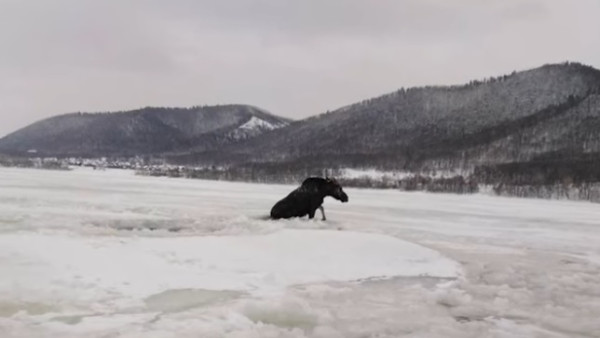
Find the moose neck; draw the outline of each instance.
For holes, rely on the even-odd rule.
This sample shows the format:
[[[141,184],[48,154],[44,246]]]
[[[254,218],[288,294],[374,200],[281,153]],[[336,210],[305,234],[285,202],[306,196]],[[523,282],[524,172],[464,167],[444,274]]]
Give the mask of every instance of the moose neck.
[[[299,190],[303,192],[307,192],[319,197],[324,198],[330,195],[327,190],[326,183],[324,179],[320,178],[310,178],[305,180]]]

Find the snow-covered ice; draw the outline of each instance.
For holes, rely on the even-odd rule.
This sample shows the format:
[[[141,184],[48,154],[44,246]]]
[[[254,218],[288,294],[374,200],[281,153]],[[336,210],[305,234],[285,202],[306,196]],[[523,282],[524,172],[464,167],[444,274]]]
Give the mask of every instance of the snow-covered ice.
[[[347,205],[326,199],[328,221],[300,219],[276,221],[264,219],[273,204],[295,187],[135,176],[131,172],[118,170],[57,172],[0,167],[0,337],[456,337],[600,337],[600,206],[592,203],[501,198],[478,195],[463,196],[346,189],[352,200]]]

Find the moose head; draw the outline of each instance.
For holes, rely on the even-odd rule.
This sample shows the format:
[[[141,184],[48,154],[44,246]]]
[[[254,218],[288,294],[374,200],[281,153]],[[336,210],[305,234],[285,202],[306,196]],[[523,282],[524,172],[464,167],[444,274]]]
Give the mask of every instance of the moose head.
[[[340,184],[334,178],[326,177],[325,182],[325,191],[327,196],[330,196],[342,202],[348,202],[348,196],[343,190]]]

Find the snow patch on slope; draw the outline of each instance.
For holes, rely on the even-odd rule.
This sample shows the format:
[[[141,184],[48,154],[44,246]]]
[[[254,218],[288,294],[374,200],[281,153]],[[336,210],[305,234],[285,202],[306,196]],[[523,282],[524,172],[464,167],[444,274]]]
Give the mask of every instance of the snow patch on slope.
[[[237,140],[246,138],[256,136],[266,131],[277,129],[283,127],[288,124],[284,122],[278,123],[271,123],[255,116],[252,116],[250,120],[241,125],[229,134],[230,137]]]
[[[384,171],[376,169],[365,169],[347,168],[341,170],[341,177],[349,179],[367,178],[377,180],[381,180],[385,178],[391,178],[400,179],[414,175],[413,173],[401,171]]]
[[[238,129],[245,130],[271,130],[279,128],[285,126],[285,123],[270,123],[262,119],[252,116],[251,119],[242,125],[238,127]]]
[[[416,172],[404,171],[388,171],[371,168],[362,169],[358,168],[345,168],[341,170],[341,177],[349,179],[365,179],[365,178],[377,181],[399,179],[403,179],[420,175],[433,178],[450,178],[458,176],[466,176],[471,173],[467,170],[458,169],[454,170],[433,170]]]

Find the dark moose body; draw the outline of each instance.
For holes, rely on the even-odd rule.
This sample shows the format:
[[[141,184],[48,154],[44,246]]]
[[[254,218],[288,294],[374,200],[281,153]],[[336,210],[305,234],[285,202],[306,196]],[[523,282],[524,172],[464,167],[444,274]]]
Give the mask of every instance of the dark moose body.
[[[286,197],[275,204],[271,210],[270,214],[272,219],[276,219],[309,216],[310,219],[314,218],[315,213],[317,209],[321,210],[323,220],[326,219],[322,204],[326,196],[330,196],[343,202],[348,202],[348,197],[336,180],[328,178],[312,177],[305,179],[301,186],[293,191]]]

